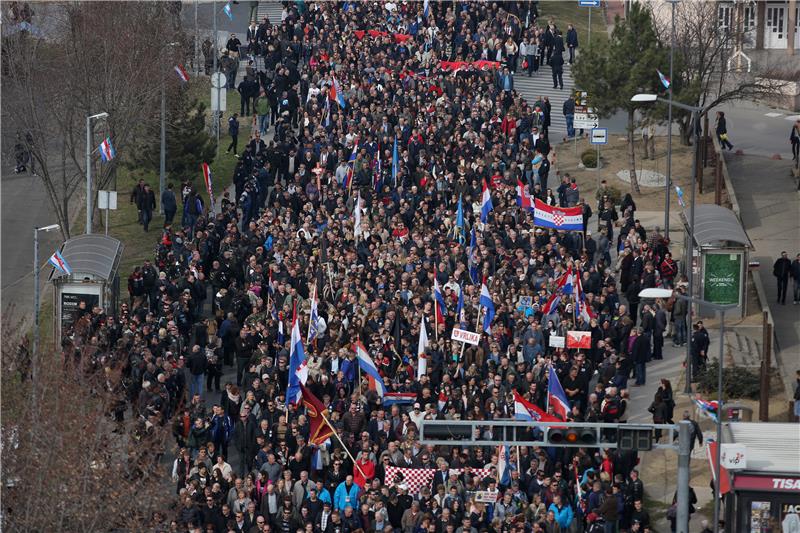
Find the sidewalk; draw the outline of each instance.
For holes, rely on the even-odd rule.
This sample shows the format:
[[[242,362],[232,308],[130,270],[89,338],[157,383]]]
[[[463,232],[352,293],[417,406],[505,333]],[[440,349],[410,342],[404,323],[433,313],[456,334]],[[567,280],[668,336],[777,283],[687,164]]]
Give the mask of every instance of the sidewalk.
[[[792,260],[800,251],[800,195],[796,190],[796,183],[790,174],[791,161],[774,160],[757,156],[733,156],[725,153],[727,166],[740,208],[742,222],[755,248],[750,259],[760,261],[760,274],[775,323],[775,331],[783,362],[790,366],[782,368],[784,372],[794,372],[800,359],[800,306],[793,306],[791,300],[792,282],[789,283],[789,297],[785,306],[776,304],[777,288],[772,272],[772,266],[782,251],[786,251]]]

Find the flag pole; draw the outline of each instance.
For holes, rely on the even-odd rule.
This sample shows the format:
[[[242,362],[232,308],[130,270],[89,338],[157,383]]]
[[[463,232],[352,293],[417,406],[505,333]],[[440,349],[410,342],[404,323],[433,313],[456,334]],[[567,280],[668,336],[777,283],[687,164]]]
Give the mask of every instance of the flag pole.
[[[366,480],[367,477],[356,461],[347,447],[341,439],[338,433],[327,418],[324,413],[320,412],[321,416],[325,422],[331,429],[333,434],[341,445],[348,456],[353,462],[354,465]]]
[[[519,475],[521,476],[522,474],[521,462],[520,447],[519,445],[516,445],[517,465]]]

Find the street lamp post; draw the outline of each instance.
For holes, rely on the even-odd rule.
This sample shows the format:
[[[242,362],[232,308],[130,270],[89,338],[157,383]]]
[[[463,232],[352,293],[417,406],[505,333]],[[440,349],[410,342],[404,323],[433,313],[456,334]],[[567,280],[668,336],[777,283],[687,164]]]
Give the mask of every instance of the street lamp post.
[[[716,439],[717,444],[715,454],[715,462],[714,505],[714,524],[713,529],[715,533],[719,532],[720,496],[720,462],[722,431],[723,384],[725,315],[727,311],[737,308],[737,305],[722,305],[674,292],[670,289],[649,288],[639,292],[639,298],[668,298],[672,296],[700,306],[705,306],[720,314],[720,321],[719,350],[717,404]],[[682,510],[678,509],[679,517]],[[688,511],[685,517],[688,521]]]
[[[34,327],[32,357],[32,372],[35,373],[36,369],[35,359],[37,358],[40,333],[39,335],[40,301],[40,279],[39,274],[40,270],[39,259],[39,231],[47,232],[61,228],[59,224],[53,224],[43,227],[34,227],[33,241],[34,247],[34,269],[33,273],[34,281]],[[36,383],[36,377],[34,374],[31,379]]]
[[[672,142],[672,129],[673,71],[673,60],[676,35],[675,16],[676,4],[681,0],[668,0],[671,4],[671,35],[670,56],[668,96],[669,100],[668,107],[668,129],[666,170],[665,191],[665,216],[664,229],[666,237],[669,238],[670,234],[670,200],[671,178]]]
[[[694,291],[693,259],[694,255],[694,239],[696,187],[696,179],[698,171],[699,155],[699,142],[696,125],[699,121],[699,117],[707,111],[710,107],[701,107],[691,106],[659,97],[654,94],[635,94],[630,101],[637,103],[651,103],[657,101],[667,102],[676,107],[691,112],[691,126],[695,134],[691,183],[691,199],[687,253],[684,259],[688,284],[688,295],[693,297]],[[685,372],[685,382],[684,393],[691,393],[692,372],[691,367],[691,357],[692,345],[691,338],[692,308],[690,304],[686,318],[687,322],[687,342]]]
[[[91,164],[92,146],[92,137],[91,120],[108,117],[108,113],[103,112],[98,114],[93,115],[86,117],[86,225],[85,234],[92,234],[92,229],[93,205]]]
[[[162,67],[161,72],[161,104],[160,137],[160,156],[159,179],[159,198],[158,203],[160,207],[159,212],[164,215],[163,204],[160,202],[166,187],[166,108],[165,79],[164,69]],[[167,43],[167,47],[172,47],[181,44],[177,42]]]

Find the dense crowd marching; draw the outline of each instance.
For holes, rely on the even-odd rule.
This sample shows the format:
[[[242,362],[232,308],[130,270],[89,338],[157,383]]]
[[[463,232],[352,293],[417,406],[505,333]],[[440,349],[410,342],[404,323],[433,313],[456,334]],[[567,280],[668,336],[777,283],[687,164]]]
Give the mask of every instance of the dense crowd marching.
[[[164,227],[154,262],[146,261],[128,279],[130,298],[115,321],[96,309],[78,320],[100,353],[122,342],[128,354],[123,381],[130,406],[150,426],[171,424],[177,447],[171,475],[178,501],[174,514],[157,516],[157,531],[368,533],[373,531],[415,533],[646,531],[650,528],[635,452],[595,449],[510,449],[508,460],[494,447],[426,447],[417,440],[422,419],[496,420],[515,417],[515,393],[554,416],[546,398],[548,369],[554,367],[570,404],[569,420],[625,422],[630,375],[645,383],[645,362],[661,357],[664,340],[674,326],[673,343],[686,343],[685,308],[680,302],[639,302],[641,287],[684,287],[666,238],[639,225],[631,196],[621,199],[603,183],[593,201],[583,198],[574,179],[556,172],[555,152],[548,140],[550,105],[546,98],[528,104],[505,81],[524,61],[534,72],[563,61],[564,39],[553,20],[543,24],[534,2],[480,3],[304,2],[285,6],[283,20],[251,25],[242,53],[253,55],[242,94],[253,97],[253,133],[240,156],[233,181],[235,194],[226,193],[216,212],[190,184],[180,190],[181,223]],[[314,445],[304,405],[286,401],[294,316],[304,344],[307,387],[327,408],[338,438]],[[567,232],[533,226],[532,214],[516,202],[522,191],[551,205],[583,206],[584,231]],[[390,393],[413,393],[409,402],[389,405],[358,367],[355,343],[363,343]],[[414,491],[404,479],[385,479],[390,467],[436,469],[432,482]],[[549,340],[573,330],[591,332],[590,350],[555,348]],[[672,421],[672,390],[664,379],[652,411],[664,422]],[[582,290],[561,293],[559,303],[547,305],[565,274],[574,272]],[[450,340],[453,327],[483,332],[478,346]],[[496,310],[485,328],[480,293],[484,284]],[[419,341],[422,320],[429,339],[420,372]],[[483,187],[490,192],[493,209],[481,217]],[[476,497],[477,491],[497,490],[496,502]],[[588,227],[594,204],[598,213],[598,227]],[[444,307],[433,297],[433,285],[440,287]],[[704,364],[701,342],[694,362]],[[576,312],[582,294],[587,311]],[[511,474],[501,476],[499,461]]]

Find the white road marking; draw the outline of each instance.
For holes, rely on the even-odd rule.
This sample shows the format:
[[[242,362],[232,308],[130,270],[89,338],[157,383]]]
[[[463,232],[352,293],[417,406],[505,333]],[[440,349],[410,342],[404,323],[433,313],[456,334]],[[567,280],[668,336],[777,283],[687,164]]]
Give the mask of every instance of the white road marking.
[[[765,113],[765,116],[770,117],[776,117],[783,116],[783,113],[773,112],[769,112],[771,113]]]

